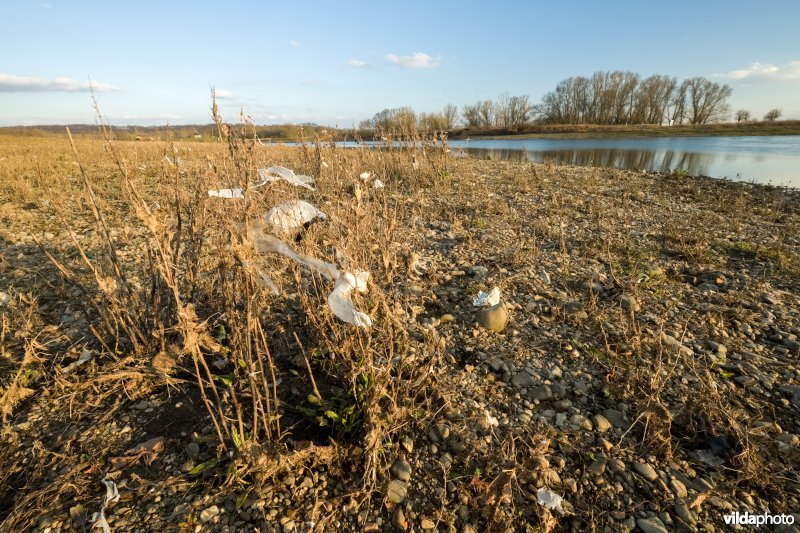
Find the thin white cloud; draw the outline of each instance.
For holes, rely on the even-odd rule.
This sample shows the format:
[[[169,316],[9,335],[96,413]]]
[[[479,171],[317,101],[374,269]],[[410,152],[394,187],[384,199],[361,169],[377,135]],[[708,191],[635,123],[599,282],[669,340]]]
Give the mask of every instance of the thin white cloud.
[[[215,90],[215,97],[220,100],[228,100],[233,99],[234,95],[230,91],[224,90]]]
[[[759,78],[784,79],[800,79],[800,60],[793,61],[781,67],[771,64],[763,64],[759,62],[755,62],[745,69],[734,70],[718,76],[736,79]]]
[[[300,47],[301,45],[301,43],[299,41],[295,40],[290,40],[289,43],[291,47],[296,48]]]
[[[119,90],[116,86],[111,85],[94,81],[79,81],[68,78],[60,77],[50,79],[46,78],[19,76],[4,73],[0,73],[0,92],[86,92],[92,89],[96,92],[107,92]]]
[[[389,54],[385,56],[385,60],[393,64],[406,68],[415,69],[419,68],[430,69],[438,66],[439,62],[426,53],[417,52],[411,55],[403,56],[398,56],[394,54]]]
[[[370,64],[365,61],[356,59],[350,59],[349,61],[348,59],[348,64],[354,67],[360,68],[364,68],[370,66],[368,65]]]

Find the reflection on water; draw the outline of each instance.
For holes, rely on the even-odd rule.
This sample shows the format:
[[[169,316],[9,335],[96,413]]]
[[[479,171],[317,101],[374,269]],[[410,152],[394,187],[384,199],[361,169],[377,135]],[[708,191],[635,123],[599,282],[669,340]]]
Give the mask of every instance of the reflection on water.
[[[553,150],[532,152],[526,150],[479,148],[465,148],[464,151],[469,155],[476,158],[515,161],[525,161],[542,162],[550,160],[558,164],[566,164],[586,166],[609,167],[638,170],[653,170],[669,172],[676,168],[687,170],[690,175],[706,175],[715,156],[713,154],[693,152],[664,152],[632,150],[596,149]]]
[[[702,175],[800,188],[800,136],[743,136],[735,137],[637,138],[633,139],[506,139],[465,141],[455,140],[450,143],[454,154],[503,160],[541,162],[551,159],[554,163],[666,172],[685,171],[691,175]]]

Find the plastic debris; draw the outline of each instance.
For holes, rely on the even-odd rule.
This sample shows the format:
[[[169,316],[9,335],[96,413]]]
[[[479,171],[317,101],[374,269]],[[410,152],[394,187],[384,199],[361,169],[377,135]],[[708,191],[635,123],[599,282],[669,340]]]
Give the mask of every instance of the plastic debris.
[[[105,510],[108,504],[119,500],[120,496],[117,486],[113,481],[104,479],[102,482],[106,485],[106,493],[103,498],[99,512],[95,513],[91,516],[91,520],[93,527],[100,526],[104,533],[111,533],[110,527],[105,517]]]
[[[366,181],[370,179],[371,175],[369,172],[362,172],[359,177],[362,181]]]
[[[384,183],[379,179],[375,179],[373,183],[373,188],[378,189],[380,189],[384,188]]]
[[[293,200],[278,204],[271,208],[266,214],[264,219],[267,224],[271,225],[280,232],[286,234],[292,233],[306,224],[308,224],[318,219],[323,220],[327,220],[327,215],[308,202],[301,200]]]
[[[486,419],[487,424],[491,427],[496,427],[500,424],[499,423],[498,419],[490,414],[490,412],[486,409],[484,409],[484,412]]]
[[[80,366],[92,359],[94,353],[84,347],[79,358],[62,369],[62,373],[66,374],[70,373]]]
[[[251,237],[258,253],[277,253],[293,260],[299,264],[319,273],[328,280],[337,280],[341,274],[335,265],[318,259],[299,254],[283,241],[272,235],[266,234],[259,230],[258,226],[254,225],[251,229]]]
[[[501,298],[501,294],[499,288],[495,287],[488,293],[480,291],[475,299],[473,299],[473,306],[478,307],[484,306],[487,307],[491,307],[496,305],[500,303]]]
[[[725,461],[711,450],[709,449],[696,449],[695,452],[699,460],[711,466],[717,466],[722,465]]]
[[[265,169],[257,169],[262,182],[252,188],[260,187],[269,183],[282,180],[294,185],[306,188],[311,190],[315,190],[314,184],[316,178],[305,175],[297,175],[291,170],[287,168],[279,166],[272,166]]]
[[[327,299],[329,307],[335,316],[344,322],[361,327],[370,327],[372,324],[372,320],[367,314],[357,311],[351,297],[352,290],[362,293],[366,292],[369,276],[369,272],[357,272],[354,274],[346,271],[337,281],[332,292]]]
[[[209,197],[230,198],[230,199],[234,198],[243,199],[244,195],[241,188],[225,188],[227,189],[212,190],[208,190]]]
[[[537,490],[537,500],[540,505],[550,510],[554,510],[563,515],[565,512],[562,506],[563,501],[563,497],[554,492],[544,487]]]

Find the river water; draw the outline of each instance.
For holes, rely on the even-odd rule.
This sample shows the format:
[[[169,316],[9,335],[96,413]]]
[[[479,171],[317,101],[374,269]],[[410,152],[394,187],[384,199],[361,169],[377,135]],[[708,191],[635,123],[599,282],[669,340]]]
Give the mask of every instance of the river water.
[[[667,172],[677,171],[695,175],[800,188],[800,135],[794,136],[685,137],[667,138],[581,139],[508,139],[486,140],[451,140],[450,145],[454,153],[473,157],[506,160],[542,162],[549,159],[555,163]]]

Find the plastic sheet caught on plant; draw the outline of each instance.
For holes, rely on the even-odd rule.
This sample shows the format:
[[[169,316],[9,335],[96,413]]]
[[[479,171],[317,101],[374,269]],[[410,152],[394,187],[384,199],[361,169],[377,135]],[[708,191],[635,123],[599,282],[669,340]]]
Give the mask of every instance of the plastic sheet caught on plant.
[[[366,181],[370,179],[371,175],[369,172],[362,172],[359,177],[362,181]]]
[[[378,189],[380,189],[384,188],[384,183],[379,179],[375,179],[373,183],[373,188]]]
[[[252,188],[260,187],[269,183],[282,180],[294,185],[306,188],[310,190],[315,190],[314,184],[316,179],[311,176],[295,174],[291,169],[279,166],[272,166],[265,169],[257,169],[262,182]]]
[[[227,189],[212,190],[208,190],[209,197],[213,197],[235,199],[243,199],[244,195],[241,188],[225,188]]]
[[[357,310],[351,296],[353,290],[362,293],[366,292],[369,276],[369,272],[357,272],[354,274],[346,271],[337,281],[332,292],[328,297],[328,305],[335,316],[344,322],[361,327],[369,327],[373,324],[371,318],[366,314]]]
[[[501,296],[499,288],[495,287],[488,293],[480,291],[475,299],[473,299],[473,306],[478,307],[484,306],[489,307],[497,305],[501,301]]]
[[[561,514],[564,514],[564,510],[562,506],[563,501],[563,497],[544,487],[537,490],[537,499],[538,503],[547,509],[556,511]]]
[[[264,221],[275,229],[284,234],[289,234],[297,230],[303,226],[317,220],[327,220],[327,215],[308,202],[301,200],[292,200],[275,205],[268,211],[264,217]]]
[[[103,498],[101,505],[100,511],[92,515],[91,520],[93,527],[100,526],[104,533],[110,533],[111,531],[110,527],[105,517],[105,510],[108,504],[119,500],[120,496],[116,484],[110,480],[102,480],[106,487],[106,493]]]
[[[251,238],[258,253],[277,253],[293,260],[299,264],[319,273],[328,280],[336,280],[340,277],[340,273],[335,265],[318,259],[302,255],[296,252],[288,245],[277,237],[259,231],[258,227],[254,226],[251,230]]]

